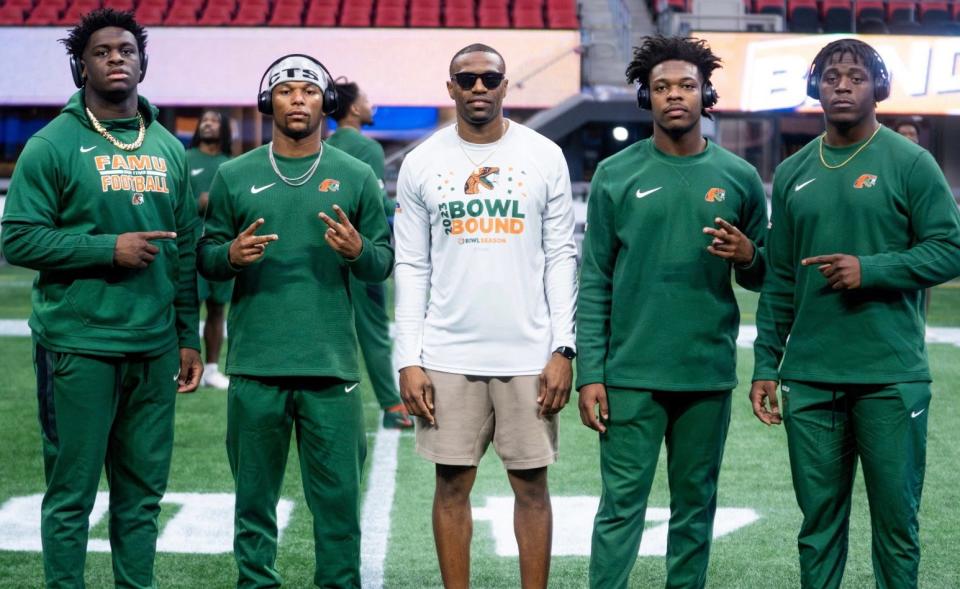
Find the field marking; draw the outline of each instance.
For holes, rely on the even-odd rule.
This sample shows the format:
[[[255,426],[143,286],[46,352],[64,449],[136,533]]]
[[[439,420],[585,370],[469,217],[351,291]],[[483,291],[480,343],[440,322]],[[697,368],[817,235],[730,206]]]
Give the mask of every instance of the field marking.
[[[161,503],[167,505],[176,505],[180,507],[161,530],[157,543],[157,551],[171,553],[210,554],[232,553],[233,549],[234,493],[167,493]],[[42,548],[40,521],[42,493],[27,496],[13,497],[0,506],[0,550],[40,552]],[[108,512],[109,492],[98,492],[89,520],[90,528],[96,526]],[[286,499],[280,499],[277,510],[278,543],[290,520],[295,503]],[[90,538],[88,542],[88,552],[110,552],[109,540],[104,538]]]
[[[592,496],[555,496],[551,498],[554,516],[554,530],[551,554],[555,556],[588,556],[590,552],[593,522],[599,503],[599,498]],[[474,521],[489,521],[495,542],[495,551],[498,556],[515,557],[519,555],[513,527],[513,510],[514,500],[512,496],[487,496],[485,506],[472,508]],[[666,508],[651,508],[646,510],[646,522],[661,522],[654,526],[647,526],[643,534],[638,555],[643,556],[656,556],[661,557],[666,555],[670,510]],[[717,539],[757,521],[761,517],[751,508],[718,508],[715,516],[713,538]]]
[[[365,494],[361,519],[361,572],[362,588],[379,589],[384,586],[384,571],[390,533],[391,515],[395,492],[400,431],[395,429],[387,430],[381,426],[378,431],[374,443],[373,459],[368,478],[367,490]]]

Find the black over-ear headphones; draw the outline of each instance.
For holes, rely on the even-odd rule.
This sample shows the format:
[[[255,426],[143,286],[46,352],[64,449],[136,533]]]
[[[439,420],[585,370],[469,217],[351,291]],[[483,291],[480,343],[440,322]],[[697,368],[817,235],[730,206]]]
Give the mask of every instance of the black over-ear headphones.
[[[701,88],[702,109],[707,109],[713,107],[718,101],[719,97],[712,83],[706,81]],[[637,102],[640,109],[647,110],[652,110],[652,101],[649,87],[647,84],[637,83]]]
[[[69,65],[73,80],[77,88],[83,88],[85,81],[83,74],[83,69],[82,60],[73,55],[71,55],[69,59]],[[148,60],[148,55],[144,52],[140,54],[140,73],[139,82],[143,82],[147,70]]]
[[[889,97],[891,90],[891,81],[889,73],[880,55],[876,51],[871,49],[874,55],[876,66],[874,71],[870,73],[873,77],[874,91],[874,100],[878,102],[882,101]],[[818,70],[815,60],[808,69],[806,95],[816,100],[820,100],[820,92],[819,88],[822,72]]]
[[[322,103],[322,114],[326,116],[338,109],[339,99],[333,77],[324,65],[315,58],[305,54],[288,54],[277,59],[267,67],[260,81],[257,103],[258,109],[262,114],[273,115],[272,94],[272,89],[264,89],[264,82],[274,66],[291,57],[302,57],[316,64],[326,77],[326,88],[323,92]]]

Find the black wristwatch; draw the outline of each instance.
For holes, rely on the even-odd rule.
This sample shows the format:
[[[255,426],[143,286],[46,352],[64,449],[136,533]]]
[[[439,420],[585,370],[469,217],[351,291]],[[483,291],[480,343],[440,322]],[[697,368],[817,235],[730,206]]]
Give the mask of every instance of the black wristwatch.
[[[565,358],[569,360],[573,360],[577,355],[576,351],[572,348],[567,346],[561,346],[554,350],[553,354],[554,353],[562,355]]]

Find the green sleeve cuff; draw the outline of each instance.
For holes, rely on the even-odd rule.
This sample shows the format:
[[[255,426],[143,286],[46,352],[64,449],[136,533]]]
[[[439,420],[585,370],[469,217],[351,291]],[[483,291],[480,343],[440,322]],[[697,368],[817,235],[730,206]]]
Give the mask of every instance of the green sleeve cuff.
[[[362,281],[369,282],[380,282],[386,278],[383,274],[383,268],[380,269],[374,246],[365,236],[361,235],[362,247],[360,254],[354,259],[345,259],[348,265],[355,276]]]
[[[760,254],[760,250],[757,246],[755,242],[750,241],[754,248],[753,256],[750,261],[746,264],[735,264],[735,268],[739,270],[748,270],[753,268],[756,264]]]
[[[856,256],[860,265],[860,288],[873,288],[875,280],[875,273],[873,268],[869,261],[862,256]]]
[[[578,391],[583,387],[592,384],[605,384],[605,379],[602,371],[592,372],[579,372],[579,365],[578,370],[576,388]]]
[[[93,236],[95,246],[91,251],[92,255],[95,256],[94,263],[109,267],[114,265],[114,259],[118,235],[112,234],[105,234],[101,235]]]

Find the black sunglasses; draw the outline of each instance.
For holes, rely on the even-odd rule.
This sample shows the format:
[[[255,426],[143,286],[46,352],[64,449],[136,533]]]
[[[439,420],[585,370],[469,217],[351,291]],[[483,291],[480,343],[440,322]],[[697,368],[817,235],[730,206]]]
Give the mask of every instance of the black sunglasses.
[[[487,72],[479,74],[475,73],[462,72],[454,74],[453,77],[457,84],[464,90],[469,90],[474,87],[478,79],[482,80],[483,86],[489,90],[496,89],[503,81],[505,77],[503,73],[495,72]]]

